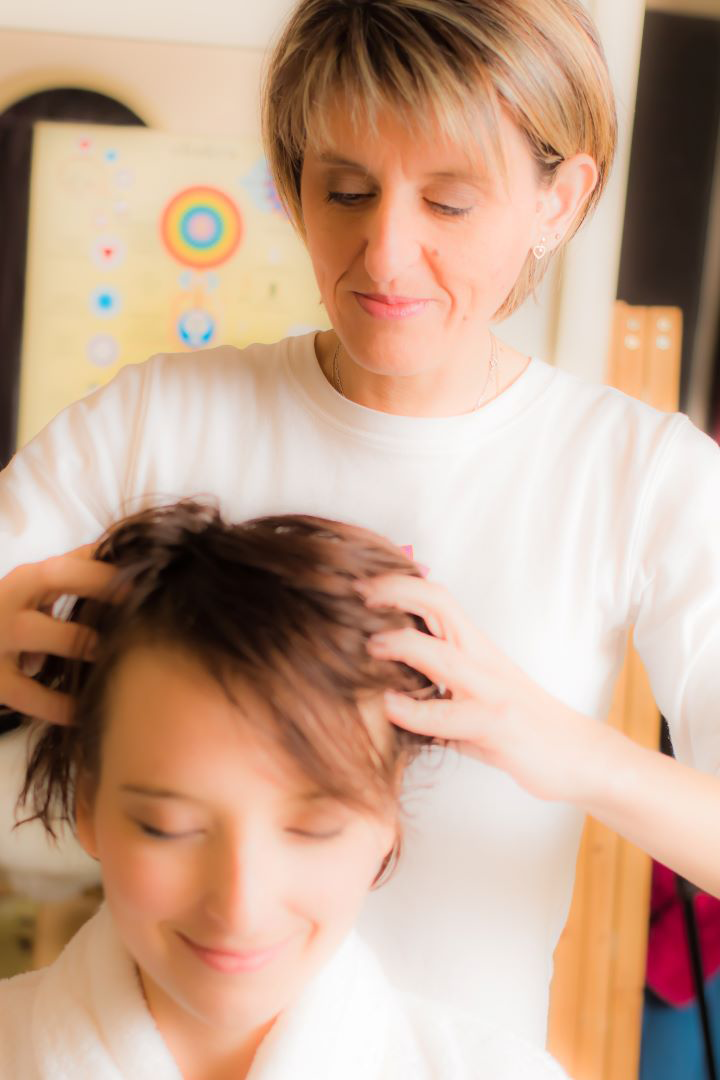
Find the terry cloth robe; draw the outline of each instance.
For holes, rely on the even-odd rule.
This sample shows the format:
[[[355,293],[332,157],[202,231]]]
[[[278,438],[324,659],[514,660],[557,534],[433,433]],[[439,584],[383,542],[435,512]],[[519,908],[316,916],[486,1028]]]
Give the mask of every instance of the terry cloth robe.
[[[323,969],[309,983],[298,1001],[282,1013],[260,1046],[247,1080],[485,1080],[563,1080],[567,1075],[546,1053],[518,1038],[393,989],[371,951],[353,931]],[[104,907],[79,931],[52,966],[0,982],[0,1079],[10,1080],[182,1080],[181,1075],[146,1006],[134,963],[119,939],[108,909]]]

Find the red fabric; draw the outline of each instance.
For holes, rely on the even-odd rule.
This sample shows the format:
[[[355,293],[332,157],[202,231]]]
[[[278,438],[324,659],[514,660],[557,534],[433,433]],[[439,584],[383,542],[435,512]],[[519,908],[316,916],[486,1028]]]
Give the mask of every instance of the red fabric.
[[[677,892],[675,874],[665,866],[653,862],[650,923],[646,979],[647,984],[661,999],[674,1006],[686,1005],[695,1001],[689,951],[681,901]],[[699,892],[693,899],[705,979],[720,971],[720,900]]]

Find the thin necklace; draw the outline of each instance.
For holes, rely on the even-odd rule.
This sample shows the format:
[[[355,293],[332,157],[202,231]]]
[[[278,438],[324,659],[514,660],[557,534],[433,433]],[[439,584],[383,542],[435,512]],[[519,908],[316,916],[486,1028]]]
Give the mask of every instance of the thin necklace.
[[[491,352],[486,379],[480,395],[471,411],[475,411],[480,408],[492,376],[497,373],[498,361],[498,357],[497,340],[494,334],[490,331],[491,347]],[[498,391],[497,378],[496,378],[496,396]]]
[[[491,352],[486,379],[479,397],[470,412],[478,410],[481,406],[486,392],[494,373],[496,377],[495,397],[499,391],[497,374],[498,362],[498,353],[497,340],[494,334],[490,333],[491,343]],[[342,384],[338,359],[341,346],[339,340],[334,354],[332,364],[332,378],[333,386],[341,396],[346,397]]]

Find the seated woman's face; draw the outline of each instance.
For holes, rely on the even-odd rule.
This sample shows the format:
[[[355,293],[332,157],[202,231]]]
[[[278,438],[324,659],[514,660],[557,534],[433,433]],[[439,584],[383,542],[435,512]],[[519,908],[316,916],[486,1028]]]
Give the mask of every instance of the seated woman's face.
[[[106,898],[122,940],[138,965],[152,1012],[181,1009],[210,1026],[267,1023],[289,1004],[347,934],[395,837],[395,818],[366,815],[322,794],[275,747],[262,743],[243,722],[242,712],[264,708],[248,689],[232,687],[242,708],[233,705],[219,684],[186,652],[158,646],[137,647],[121,660],[108,690],[99,780],[93,791],[78,790],[77,827],[82,844],[101,862]]]

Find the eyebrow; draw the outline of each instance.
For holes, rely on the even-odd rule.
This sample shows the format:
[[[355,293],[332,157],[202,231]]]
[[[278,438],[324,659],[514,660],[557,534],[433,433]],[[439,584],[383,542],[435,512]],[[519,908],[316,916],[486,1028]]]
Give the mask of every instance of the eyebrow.
[[[318,789],[314,790],[303,792],[294,797],[294,801],[310,803],[335,799],[336,797],[329,793]]]
[[[124,784],[120,786],[120,790],[134,794],[159,798],[181,800],[196,802],[202,801],[187,794],[169,789],[133,784]]]
[[[441,179],[460,180],[477,184],[483,181],[482,175],[472,170],[456,169],[458,170],[436,170],[426,174],[425,179]],[[370,170],[364,165],[338,155],[330,151],[326,151],[318,154],[318,161],[323,164],[351,169],[369,176],[371,175]]]
[[[201,803],[201,800],[190,795],[170,789],[134,784],[124,784],[120,786],[120,790],[126,792],[154,798],[178,800]],[[291,801],[310,803],[333,799],[332,795],[319,789],[315,789],[299,793],[292,797]]]

